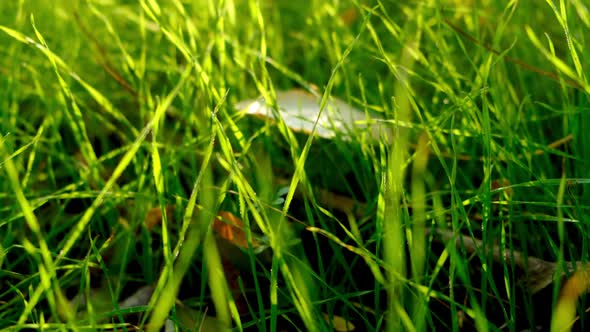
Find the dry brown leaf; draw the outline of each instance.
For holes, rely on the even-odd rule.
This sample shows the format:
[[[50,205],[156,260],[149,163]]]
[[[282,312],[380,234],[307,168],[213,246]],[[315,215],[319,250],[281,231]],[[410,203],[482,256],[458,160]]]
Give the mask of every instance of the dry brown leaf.
[[[360,202],[350,197],[332,192],[325,189],[318,188],[316,191],[316,198],[322,206],[341,211],[347,214],[351,214],[358,218],[361,218],[371,213],[367,213],[368,207],[366,203]],[[277,178],[275,180],[277,184],[285,186],[290,185],[291,180],[284,178]],[[305,196],[298,186],[298,190],[294,193],[297,197],[301,198]]]
[[[154,285],[148,285],[141,287],[137,290],[130,296],[119,303],[119,309],[127,309],[133,307],[139,306],[143,306],[148,304],[152,295],[154,291],[155,287]]]
[[[214,218],[213,228],[217,235],[235,245],[248,250],[248,245],[247,236],[244,230],[244,224],[242,220],[231,213],[226,211],[220,211],[215,219]],[[256,247],[260,246],[260,242],[253,238],[252,241],[252,246]]]
[[[152,208],[148,211],[144,220],[144,224],[148,231],[150,231],[156,226],[160,225],[162,222],[162,211],[160,207],[156,207]],[[168,216],[171,216],[174,211],[174,205],[170,205],[166,207],[166,212]]]
[[[576,304],[579,297],[590,291],[590,269],[586,267],[575,272],[565,283],[561,291],[559,299],[552,318],[551,331],[570,331],[574,322],[576,321]]]
[[[359,309],[372,314],[372,315],[376,315],[375,310],[367,306],[360,304],[362,303],[355,302],[351,302],[352,305]]]
[[[492,181],[491,186],[491,190],[496,190],[511,186],[512,185],[510,181],[509,180],[505,178],[500,178],[502,179],[497,179]],[[512,197],[513,193],[514,192],[512,188],[507,188],[504,192],[506,196],[508,198]]]
[[[492,249],[493,259],[497,262],[511,261],[514,265],[527,272],[525,283],[530,292],[534,294],[553,283],[557,271],[561,269],[557,263],[544,260],[537,257],[526,255],[517,250],[507,250],[503,252],[496,243]],[[483,242],[470,236],[459,234],[455,234],[452,230],[446,229],[437,229],[433,231],[437,235],[435,239],[445,244],[454,243],[456,248],[463,248],[469,253],[476,253],[479,248],[483,248]],[[571,273],[577,271],[585,271],[586,275],[590,275],[590,263],[581,261],[571,262],[565,262],[565,270]],[[587,291],[590,286],[590,280],[586,280],[586,284],[574,284],[571,286],[574,291],[583,285]],[[563,275],[563,271],[559,271]]]
[[[365,113],[342,100],[335,97],[330,97],[325,107],[321,109],[321,95],[298,89],[292,89],[285,91],[276,91],[276,100],[280,115],[283,119],[286,125],[294,131],[310,134],[316,123],[315,132],[321,138],[332,139],[342,133],[342,139],[348,140],[352,138],[351,129],[367,127],[367,120],[378,120],[383,119],[377,115],[370,117]],[[249,115],[271,121],[277,120],[271,108],[263,98],[242,101],[236,104],[236,109]],[[370,128],[368,135],[377,141],[381,141],[380,130],[387,129],[386,125],[380,122],[376,122]]]
[[[347,9],[340,13],[340,18],[344,24],[344,25],[349,26],[350,26],[356,22],[359,16],[359,12],[357,8],[356,7],[352,7],[352,8]]]
[[[233,245],[246,249],[248,248],[247,234],[244,231],[244,224],[242,220],[231,213],[226,211],[220,211],[214,220],[213,225],[214,232],[220,237]],[[244,314],[248,312],[248,308],[244,298],[242,296],[239,285],[240,269],[233,263],[237,257],[231,257],[240,253],[230,250],[225,246],[218,242],[220,253],[222,257],[222,263],[225,276],[229,287],[231,291],[239,313]],[[253,238],[252,245],[257,246],[258,242]]]
[[[353,324],[342,317],[334,315],[332,316],[328,316],[330,315],[324,313],[323,316],[325,321],[333,325],[335,331],[340,332],[352,331],[356,328]]]

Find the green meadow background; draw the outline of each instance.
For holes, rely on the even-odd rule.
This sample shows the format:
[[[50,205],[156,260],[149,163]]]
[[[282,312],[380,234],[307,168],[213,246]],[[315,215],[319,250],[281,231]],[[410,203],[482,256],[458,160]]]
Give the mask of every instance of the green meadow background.
[[[0,2],[0,328],[7,330],[159,330],[164,326],[182,331],[227,329],[265,331],[402,331],[502,331],[587,329],[586,277],[590,229],[590,90],[586,41],[590,35],[590,5],[583,0],[511,1],[399,1],[111,0],[15,0]],[[276,92],[293,89],[317,93],[324,108],[331,95],[347,102],[383,128],[381,139],[369,140],[360,126],[352,135],[323,138],[291,130],[285,122],[248,117],[234,106],[240,101],[264,96],[272,109],[277,109]],[[150,291],[133,306],[124,306],[122,302],[146,285]],[[229,212],[244,224],[235,227],[215,217],[219,211]]]

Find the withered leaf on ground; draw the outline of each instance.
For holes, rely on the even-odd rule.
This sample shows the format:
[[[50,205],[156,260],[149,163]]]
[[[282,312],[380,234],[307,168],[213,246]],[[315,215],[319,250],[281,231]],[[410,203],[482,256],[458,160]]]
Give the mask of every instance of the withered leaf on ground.
[[[148,231],[150,231],[156,226],[161,225],[162,221],[162,216],[163,214],[161,209],[159,206],[149,209],[144,220],[144,224]],[[166,206],[166,212],[169,219],[170,217],[174,211],[175,207],[174,205],[168,205],[170,206]]]
[[[213,224],[213,228],[216,234],[222,238],[241,248],[245,249],[249,249],[246,232],[244,231],[245,226],[242,220],[231,213],[226,211],[220,211],[214,220]],[[253,237],[252,240],[252,244],[253,248],[261,247],[260,241]]]
[[[321,109],[321,95],[317,93],[312,93],[299,89],[293,89],[285,91],[276,91],[276,99],[279,113],[286,125],[293,130],[310,134],[317,119],[316,135],[328,139],[341,135],[343,139],[351,140],[350,132],[355,128],[367,127],[367,121],[382,120],[379,116],[372,116],[335,97],[330,97],[325,107]],[[241,101],[235,106],[238,110],[253,116],[269,120],[276,120],[275,115],[265,99],[259,97],[258,99]],[[367,133],[375,140],[380,140],[380,129],[386,128],[383,123],[378,121],[372,125]]]
[[[589,274],[585,271],[590,271],[590,263],[581,261],[573,262],[564,262],[564,268],[560,267],[559,263],[547,261],[533,256],[526,256],[522,252],[515,250],[508,250],[503,252],[496,243],[492,249],[493,258],[497,262],[512,261],[514,265],[527,272],[522,282],[532,294],[536,293],[544,288],[554,282],[555,278],[559,277],[567,273],[573,273],[577,271],[582,271],[584,276]],[[482,240],[472,238],[466,235],[456,234],[451,230],[447,229],[435,229],[435,239],[441,241],[446,244],[454,243],[457,248],[464,247],[468,253],[474,253],[484,247]],[[587,283],[580,283],[578,278],[578,283],[574,284],[572,289],[576,290],[582,288],[586,290],[590,284],[590,281],[583,281]]]
[[[578,299],[589,291],[590,291],[590,267],[587,265],[581,267],[571,275],[562,288],[560,294],[558,302],[553,313],[551,331],[571,331],[573,323],[576,321],[576,306]]]
[[[348,332],[353,331],[355,330],[355,326],[350,322],[344,318],[339,316],[334,315],[332,316],[329,315],[324,313],[323,316],[325,321],[330,324],[333,324],[334,330],[334,331],[339,332]]]

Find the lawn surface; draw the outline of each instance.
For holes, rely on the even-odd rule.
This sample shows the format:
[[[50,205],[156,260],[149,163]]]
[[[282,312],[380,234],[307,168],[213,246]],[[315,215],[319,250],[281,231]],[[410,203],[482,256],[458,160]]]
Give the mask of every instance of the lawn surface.
[[[590,35],[590,7],[586,1],[399,1],[111,0],[13,0],[0,3],[0,329],[95,330],[196,330],[309,331],[378,330],[507,331],[589,329],[585,292],[590,288],[588,260],[590,240],[590,89],[586,41]],[[352,132],[337,131],[330,139],[291,130],[285,121],[247,116],[235,105],[262,95],[273,110],[282,104],[277,91],[315,94],[324,112],[333,96],[353,106],[370,121],[354,124]],[[381,136],[370,138],[368,124]]]

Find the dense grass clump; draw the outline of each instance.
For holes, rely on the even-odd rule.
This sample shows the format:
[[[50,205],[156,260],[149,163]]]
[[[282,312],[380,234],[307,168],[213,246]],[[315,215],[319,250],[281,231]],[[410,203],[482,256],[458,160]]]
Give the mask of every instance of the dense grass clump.
[[[393,1],[111,0],[21,1],[0,1],[0,244],[0,328],[52,330],[224,330],[354,330],[423,331],[588,329],[587,301],[590,234],[590,92],[586,41],[590,33],[590,7],[583,1],[433,1],[405,3]],[[288,122],[245,115],[236,104],[262,95],[276,116],[281,104],[276,92],[294,89],[316,95],[323,113],[335,96],[374,120],[351,124],[354,130],[327,138],[292,130]]]

